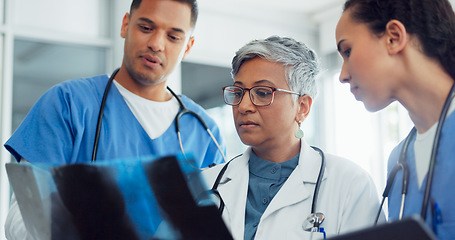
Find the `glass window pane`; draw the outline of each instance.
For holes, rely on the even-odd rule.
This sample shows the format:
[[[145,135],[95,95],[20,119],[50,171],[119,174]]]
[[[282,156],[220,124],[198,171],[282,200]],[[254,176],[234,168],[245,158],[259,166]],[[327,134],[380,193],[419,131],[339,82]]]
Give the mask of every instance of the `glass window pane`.
[[[0,24],[3,24],[4,22],[4,15],[5,17],[4,10],[4,0],[0,0]]]
[[[4,48],[3,50],[4,44],[4,35],[0,33],[0,84],[3,85],[2,80],[3,82],[3,70],[4,62],[3,64],[4,58]],[[1,98],[1,91],[0,92],[0,100]],[[0,89],[1,90],[1,86]]]
[[[227,159],[231,159],[244,151],[246,147],[241,141],[237,134],[234,123],[232,112],[232,107],[224,103],[222,87],[233,84],[230,72],[230,67],[223,67],[204,64],[186,62],[182,62],[182,68],[181,72],[182,78],[182,93],[189,97],[206,109],[207,109],[209,114],[217,123],[223,136],[227,146]]]
[[[222,87],[228,85],[232,85],[233,81],[230,74],[230,67],[223,67],[187,62],[182,62],[182,93],[189,97],[202,106],[207,109],[225,105],[223,98]]]
[[[74,78],[88,77],[105,73],[107,49],[98,47],[50,43],[25,40],[15,40],[14,44],[13,95],[13,113],[12,130],[15,130],[33,105],[44,92],[57,83]]]
[[[13,24],[20,27],[22,26],[32,30],[40,30],[78,35],[89,37],[107,37],[109,33],[106,26],[109,11],[108,8],[108,0],[42,0],[38,1],[34,0],[14,0],[13,9]]]

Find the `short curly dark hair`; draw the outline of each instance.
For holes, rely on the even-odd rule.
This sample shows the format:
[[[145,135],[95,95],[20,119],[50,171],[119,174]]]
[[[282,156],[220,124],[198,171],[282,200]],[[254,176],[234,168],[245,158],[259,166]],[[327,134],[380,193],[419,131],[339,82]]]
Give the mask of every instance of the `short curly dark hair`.
[[[196,24],[198,16],[198,7],[197,0],[172,0],[179,2],[184,3],[189,5],[191,9],[191,25],[193,28]],[[130,13],[131,13],[141,5],[142,0],[133,0],[130,9]]]

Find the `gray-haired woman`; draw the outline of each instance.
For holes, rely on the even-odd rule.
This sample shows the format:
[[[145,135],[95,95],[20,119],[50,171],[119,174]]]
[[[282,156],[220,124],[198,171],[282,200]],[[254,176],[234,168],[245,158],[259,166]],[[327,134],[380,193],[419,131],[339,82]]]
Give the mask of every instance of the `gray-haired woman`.
[[[235,239],[312,239],[322,238],[325,233],[327,237],[372,225],[379,205],[376,189],[369,175],[359,167],[350,161],[314,149],[305,142],[300,125],[309,114],[313,99],[317,93],[316,78],[319,71],[318,59],[315,53],[304,44],[289,38],[273,36],[266,39],[251,41],[238,51],[232,62],[232,74],[235,84],[224,88],[225,102],[232,106],[236,130],[244,144],[250,146],[243,154],[227,163],[203,171],[207,181],[219,194],[223,212],[223,218]],[[311,213],[318,213],[313,217],[307,219]]]

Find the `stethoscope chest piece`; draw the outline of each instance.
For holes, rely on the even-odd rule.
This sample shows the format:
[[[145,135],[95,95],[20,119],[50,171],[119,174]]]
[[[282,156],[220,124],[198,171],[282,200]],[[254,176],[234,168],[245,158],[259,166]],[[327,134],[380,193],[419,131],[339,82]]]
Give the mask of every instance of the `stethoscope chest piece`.
[[[315,213],[312,213],[307,217],[302,226],[305,231],[317,232],[318,231],[320,226],[324,220],[325,218],[324,214],[319,212]]]

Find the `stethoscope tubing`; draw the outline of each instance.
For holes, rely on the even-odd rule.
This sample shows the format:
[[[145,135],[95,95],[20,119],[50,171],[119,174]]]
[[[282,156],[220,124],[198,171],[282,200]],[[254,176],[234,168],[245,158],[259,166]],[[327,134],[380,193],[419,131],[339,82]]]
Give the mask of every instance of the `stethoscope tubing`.
[[[320,169],[316,183],[314,192],[313,197],[312,204],[311,213],[316,213],[316,205],[318,198],[319,191],[322,180],[325,170],[325,158],[324,153],[320,148],[313,146],[311,147],[318,152],[320,154],[321,158],[321,164]]]
[[[425,187],[423,201],[421,207],[421,211],[420,215],[423,220],[425,220],[429,203],[436,163],[437,151],[439,147],[439,143],[443,126],[451,104],[455,94],[455,83],[453,83],[449,93],[444,103],[439,119],[432,147],[429,167],[426,185]],[[383,198],[381,203],[375,220],[375,225],[377,222],[385,200],[388,196],[396,175],[399,170],[403,170],[402,189],[402,196],[399,217],[399,221],[402,218],[404,210],[405,199],[407,192],[409,177],[409,168],[406,159],[407,150],[412,138],[413,138],[417,131],[415,127],[413,128],[406,138],[399,156],[399,159],[396,165],[392,169],[387,180],[386,186],[383,194]]]
[[[96,161],[97,153],[98,150],[100,133],[104,111],[108,94],[109,91],[113,82],[114,78],[120,69],[121,68],[117,68],[111,75],[109,78],[107,85],[105,88],[98,116],[96,130],[95,135],[91,161],[94,162]]]
[[[455,82],[452,86],[446,99],[438,122],[439,122],[436,131],[431,155],[429,168],[428,173],[427,182],[425,188],[424,198],[422,204],[421,215],[423,219],[426,219],[426,216],[430,197],[435,168],[436,162],[437,151],[439,146],[439,142],[441,137],[442,128],[449,110],[455,91]]]
[[[217,148],[221,154],[223,158],[224,162],[227,162],[224,154],[218,142],[209,128],[205,122],[200,115],[199,115],[193,111],[187,109],[181,100],[178,96],[171,88],[167,87],[167,89],[177,100],[179,104],[181,109],[180,110],[175,118],[175,126],[179,143],[180,148],[182,152],[186,159],[185,152],[183,146],[180,130],[180,122],[179,120],[182,115],[187,114],[193,115],[195,118],[199,119],[198,120],[210,136],[214,142]]]
[[[178,95],[167,86],[167,90],[175,97],[179,104],[180,108],[175,118],[175,125],[179,146],[184,157],[186,158],[185,152],[183,147],[182,138],[180,132],[180,123],[179,119],[185,114],[189,114],[194,116],[200,123],[208,133],[215,144],[218,150],[221,154],[226,163],[226,158],[224,153],[221,148],[221,147],[211,131],[210,130],[202,117],[193,111],[187,109],[182,101]],[[98,116],[96,129],[95,134],[95,140],[94,142],[91,161],[95,163],[97,155],[100,133],[104,111],[108,94],[114,79],[114,78],[120,69],[118,67],[111,75],[105,88]]]
[[[396,175],[401,169],[403,173],[402,190],[402,203],[400,208],[399,219],[401,219],[404,209],[404,198],[407,193],[408,184],[409,176],[409,169],[407,164],[405,160],[408,147],[409,147],[409,143],[413,137],[417,132],[415,128],[413,128],[405,139],[402,150],[401,150],[398,162],[391,170],[388,177],[386,186],[382,195],[383,197],[375,219],[375,225],[379,218],[385,200],[388,196],[394,181]]]
[[[319,171],[317,180],[315,186],[312,202],[311,213],[316,213],[316,210],[318,195],[322,181],[325,170],[325,163],[326,165],[324,152],[319,148],[314,146],[311,147],[318,152],[320,154],[321,158],[321,162],[320,171]],[[227,169],[229,164],[235,159],[242,155],[238,155],[225,164],[218,174],[216,179],[210,191],[218,197],[220,201],[219,209],[219,213],[222,214],[225,205],[217,188],[218,188],[219,184]]]

